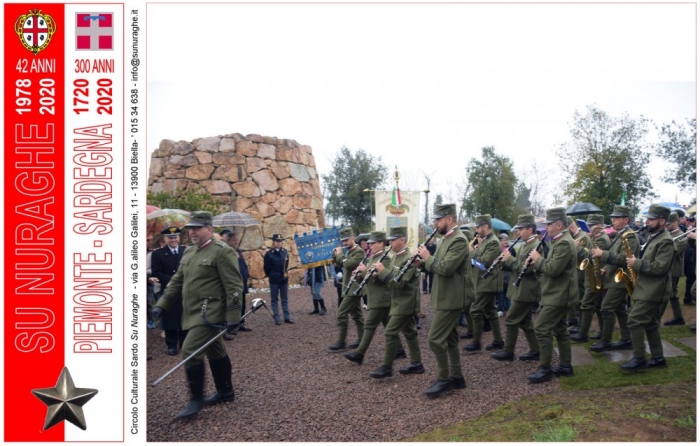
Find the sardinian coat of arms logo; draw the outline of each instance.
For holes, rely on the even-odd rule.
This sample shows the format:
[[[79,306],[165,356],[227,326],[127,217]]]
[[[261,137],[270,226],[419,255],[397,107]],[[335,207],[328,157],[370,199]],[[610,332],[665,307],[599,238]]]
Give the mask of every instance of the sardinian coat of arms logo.
[[[41,10],[29,10],[29,14],[22,15],[16,20],[14,29],[24,47],[35,55],[46,48],[50,42],[52,36],[56,30],[56,23],[50,15],[42,14]]]

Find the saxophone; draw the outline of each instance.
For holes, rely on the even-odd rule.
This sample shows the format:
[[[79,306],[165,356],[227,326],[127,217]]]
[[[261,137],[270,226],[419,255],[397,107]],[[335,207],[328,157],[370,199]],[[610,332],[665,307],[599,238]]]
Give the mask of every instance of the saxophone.
[[[636,274],[632,268],[628,268],[628,272],[626,273],[623,268],[619,268],[615,275],[615,282],[618,283],[622,281],[629,295],[631,296],[634,290],[636,282]],[[635,257],[628,242],[627,237],[630,233],[625,234],[621,234],[623,247],[628,258]]]
[[[585,258],[579,265],[578,270],[585,271],[589,280],[591,289],[595,290],[597,292],[602,289],[602,278],[600,277],[599,270],[600,267],[598,258],[595,258],[592,264],[589,259]],[[583,237],[577,241],[577,246],[582,247],[585,245],[586,237]]]

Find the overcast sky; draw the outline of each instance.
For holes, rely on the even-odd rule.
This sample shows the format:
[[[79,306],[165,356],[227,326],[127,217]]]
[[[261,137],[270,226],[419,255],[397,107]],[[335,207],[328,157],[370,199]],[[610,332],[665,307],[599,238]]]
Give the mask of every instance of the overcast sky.
[[[423,172],[432,176],[432,191],[446,195],[464,181],[467,162],[489,144],[513,160],[521,179],[536,157],[551,173],[552,188],[557,186],[557,147],[569,139],[569,125],[576,110],[584,113],[586,105],[594,105],[612,115],[646,116],[657,125],[696,117],[696,6],[692,4],[243,4],[153,4],[148,4],[148,157],[162,139],[186,140],[235,132],[294,139],[312,147],[319,172],[329,173],[330,163],[342,146],[368,151],[402,173],[402,188],[424,189]],[[690,196],[660,182],[662,163],[657,162],[648,170],[663,201],[690,202]],[[656,140],[657,129],[650,125],[649,141]]]

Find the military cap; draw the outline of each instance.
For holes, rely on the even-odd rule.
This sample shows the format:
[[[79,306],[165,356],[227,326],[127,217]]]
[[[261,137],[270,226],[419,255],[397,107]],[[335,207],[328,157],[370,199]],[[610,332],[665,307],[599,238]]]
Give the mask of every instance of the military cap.
[[[567,222],[568,226],[570,226],[575,223],[576,223],[578,227],[578,225],[575,221],[571,216],[568,216],[567,218]]]
[[[387,237],[387,240],[393,240],[402,237],[406,237],[407,235],[407,227],[403,226],[401,227],[395,227],[390,229],[389,237]]]
[[[557,207],[555,208],[551,208],[546,210],[546,216],[544,224],[550,224],[556,220],[567,221],[566,210],[564,207]]]
[[[530,214],[523,214],[518,216],[518,220],[516,225],[512,228],[517,229],[529,226],[536,225],[535,219],[534,215]]]
[[[657,204],[652,204],[649,209],[647,215],[647,219],[660,219],[658,218],[668,219],[671,212],[670,208]]]
[[[613,213],[609,215],[612,217],[629,217],[631,213],[631,209],[629,207],[621,205],[615,205],[614,208]]]
[[[675,222],[679,222],[680,220],[679,216],[677,212],[671,212],[667,220],[667,224]]]
[[[491,218],[492,218],[490,214],[486,214],[484,215],[480,215],[476,217],[475,222],[475,226],[478,227],[484,224],[488,224],[489,227],[491,227]]]
[[[383,231],[372,231],[368,240],[368,244],[369,243],[383,242],[386,238],[386,233]]]
[[[161,235],[162,234],[168,238],[174,238],[178,236],[181,231],[180,229],[175,226],[171,226],[161,231]]]
[[[283,241],[284,239],[284,237],[280,234],[273,234],[272,236],[272,240],[273,242],[278,241]]]
[[[213,216],[211,212],[205,211],[196,211],[191,213],[189,222],[184,227],[195,227],[212,226],[212,222]]]
[[[370,233],[360,233],[356,238],[356,242],[362,241],[363,240],[368,241],[368,240],[370,237]]]
[[[437,219],[442,218],[448,215],[456,215],[456,204],[435,204],[432,218]]]
[[[587,218],[587,219],[586,223],[590,226],[601,224],[604,224],[604,216],[601,214],[590,214]]]
[[[354,236],[354,232],[353,232],[352,228],[341,228],[340,233],[341,241],[344,241]]]

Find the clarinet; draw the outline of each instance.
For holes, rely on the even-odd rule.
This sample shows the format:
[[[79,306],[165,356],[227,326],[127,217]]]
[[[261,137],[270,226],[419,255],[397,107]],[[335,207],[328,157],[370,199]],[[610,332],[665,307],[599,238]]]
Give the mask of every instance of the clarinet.
[[[346,287],[343,292],[343,296],[347,296],[352,284],[357,282],[357,276],[360,272],[356,270],[352,273],[352,277],[348,280],[348,285],[347,283]],[[360,263],[364,263],[368,256],[368,253],[365,253],[365,255],[363,259]]]
[[[419,254],[415,254],[409,258],[402,268],[398,274],[394,279],[395,282],[400,282],[402,278],[409,268],[413,262],[419,258]],[[435,235],[438,231],[437,226],[434,231],[425,239],[424,245],[428,243]]]
[[[512,285],[518,288],[526,271],[531,264],[532,262],[528,259],[523,267],[520,272],[518,277],[514,283]],[[546,237],[546,233],[542,238],[537,246],[534,250],[537,251],[544,245]]]
[[[354,292],[354,296],[358,296],[360,292],[368,281],[371,275],[376,271],[376,267],[373,266],[367,270],[365,276],[362,281]],[[391,250],[390,248],[387,248],[377,263],[381,263],[387,256]]]
[[[487,270],[481,277],[482,279],[486,279],[491,273],[492,271],[496,266],[503,258],[505,253],[505,251],[499,255],[494,261],[490,267]],[[511,250],[520,239],[522,237],[518,236],[514,241],[508,248],[508,251]]]

